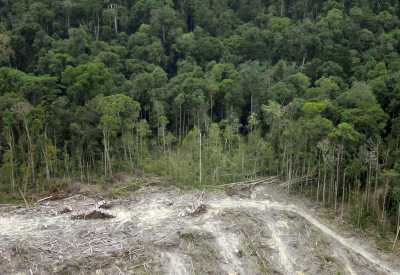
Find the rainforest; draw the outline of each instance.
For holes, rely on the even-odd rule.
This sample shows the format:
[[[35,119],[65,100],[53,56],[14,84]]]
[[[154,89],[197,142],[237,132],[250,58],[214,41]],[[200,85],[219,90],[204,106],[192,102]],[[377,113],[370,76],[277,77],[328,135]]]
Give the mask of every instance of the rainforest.
[[[328,212],[332,219],[341,221],[354,230],[374,237],[383,250],[399,254],[400,212],[400,2],[395,0],[59,0],[0,0],[0,204],[11,205],[18,203],[29,205],[41,198],[37,194],[53,194],[77,184],[112,188],[120,178],[160,177],[186,190],[220,190],[233,183],[273,182],[286,195],[304,199]],[[282,274],[295,274],[293,268]],[[120,195],[124,190],[114,191]]]

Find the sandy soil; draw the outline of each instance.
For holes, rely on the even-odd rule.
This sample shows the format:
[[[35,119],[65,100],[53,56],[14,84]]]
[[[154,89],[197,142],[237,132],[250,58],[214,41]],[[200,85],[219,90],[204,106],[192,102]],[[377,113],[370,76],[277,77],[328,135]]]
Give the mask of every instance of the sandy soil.
[[[352,237],[344,237],[342,231],[316,217],[315,210],[308,209],[305,203],[287,196],[273,185],[255,187],[250,196],[229,196],[224,193],[206,193],[204,200],[207,212],[189,216],[189,210],[200,196],[199,192],[179,190],[173,187],[146,187],[134,193],[128,198],[111,201],[111,208],[103,211],[115,217],[110,219],[83,220],[70,218],[80,213],[86,213],[98,207],[98,200],[80,194],[60,201],[43,202],[32,208],[0,208],[0,274],[169,274],[174,275],[197,274],[337,274],[400,274],[400,261],[393,261],[393,255],[385,255],[363,240]],[[61,214],[66,208],[73,210],[69,213]]]

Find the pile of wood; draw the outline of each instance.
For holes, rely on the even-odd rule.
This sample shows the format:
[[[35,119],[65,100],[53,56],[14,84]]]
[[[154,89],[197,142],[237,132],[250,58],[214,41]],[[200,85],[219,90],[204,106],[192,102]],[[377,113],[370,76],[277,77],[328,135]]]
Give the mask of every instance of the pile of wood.
[[[107,211],[107,210],[111,208],[113,208],[112,207],[111,203],[107,202],[106,203],[105,199],[94,204],[89,208],[88,209],[84,209],[78,212],[74,212],[74,211],[71,207],[67,206],[58,212],[59,215],[72,213],[71,218],[73,220],[83,220],[104,219],[111,219],[116,217]]]
[[[280,182],[278,177],[268,177],[266,178],[261,178],[250,180],[239,182],[232,183],[224,185],[225,192],[230,196],[237,195],[250,195],[256,186],[263,184],[268,184]]]
[[[203,191],[194,202],[192,206],[190,207],[189,207],[179,214],[179,216],[183,217],[186,216],[198,216],[203,214],[206,213],[207,209],[207,207],[204,201],[205,199],[205,192]]]
[[[93,210],[77,214],[71,216],[71,219],[76,220],[84,220],[103,219],[111,219],[116,217],[112,215],[111,214],[106,212],[99,209],[93,209]]]

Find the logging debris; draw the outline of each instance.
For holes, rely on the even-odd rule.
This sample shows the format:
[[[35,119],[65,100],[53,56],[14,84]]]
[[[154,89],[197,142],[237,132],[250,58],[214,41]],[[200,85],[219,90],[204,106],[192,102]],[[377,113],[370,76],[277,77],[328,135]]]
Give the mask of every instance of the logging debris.
[[[73,220],[85,220],[104,219],[111,219],[116,217],[114,216],[109,213],[102,211],[99,209],[95,209],[88,212],[80,213],[81,214],[72,215],[71,218]]]

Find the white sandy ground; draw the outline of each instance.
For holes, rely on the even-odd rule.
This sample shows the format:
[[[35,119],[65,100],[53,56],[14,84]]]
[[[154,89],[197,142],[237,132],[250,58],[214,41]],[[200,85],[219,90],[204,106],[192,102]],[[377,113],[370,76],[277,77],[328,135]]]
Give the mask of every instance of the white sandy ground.
[[[184,256],[179,254],[175,252],[164,252],[162,256],[164,258],[167,260],[167,264],[165,272],[169,275],[187,275],[191,274],[187,265],[187,263],[185,263]]]
[[[277,227],[274,223],[270,223],[268,226],[271,232],[273,243],[279,253],[280,263],[282,267],[285,270],[286,274],[294,274],[295,272],[292,261],[290,260],[290,256],[287,250],[287,248],[280,236],[280,233]]]

